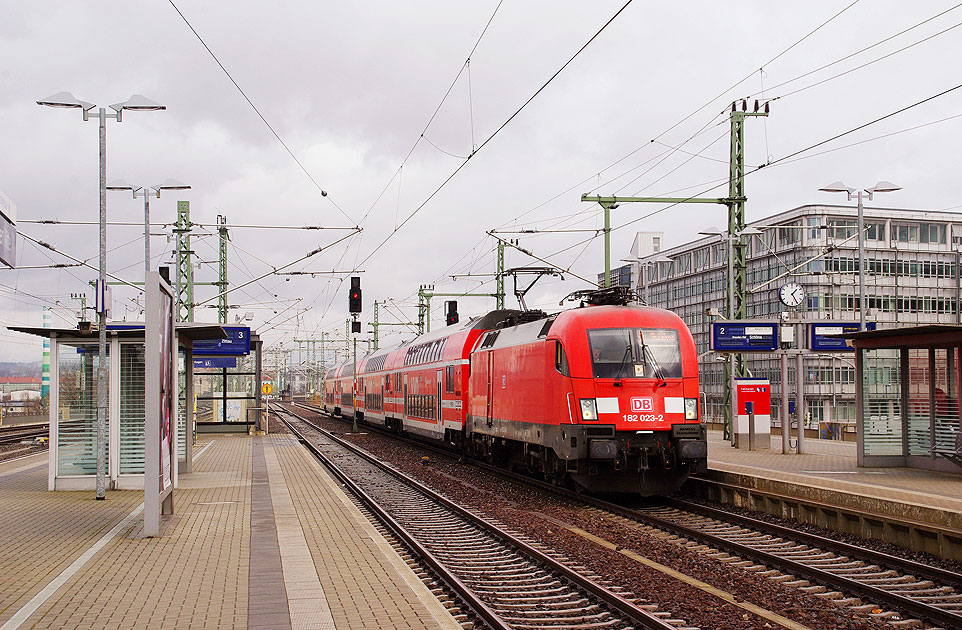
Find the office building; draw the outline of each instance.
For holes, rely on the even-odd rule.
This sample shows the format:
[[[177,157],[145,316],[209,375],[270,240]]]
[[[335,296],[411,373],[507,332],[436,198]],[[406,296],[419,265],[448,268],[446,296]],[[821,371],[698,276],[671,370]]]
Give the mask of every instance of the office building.
[[[744,237],[747,245],[747,319],[777,320],[785,313],[808,322],[859,322],[859,260],[856,207],[829,205],[805,205],[749,224],[762,234]],[[962,213],[874,208],[864,208],[867,320],[881,328],[933,323],[960,323],[959,257],[962,244]],[[676,311],[692,330],[699,357],[704,412],[710,422],[722,422],[725,368],[710,347],[710,320],[727,312],[729,242],[726,235],[711,236],[644,256],[631,267],[632,285],[642,297],[645,293],[642,271],[646,271],[651,305]],[[851,351],[808,355],[804,361],[805,425],[839,438],[841,432],[855,432],[855,366]],[[758,353],[745,356],[751,375],[771,379],[774,399],[780,398],[780,363],[777,357]],[[789,281],[802,285],[805,295],[800,305],[792,310],[779,300],[778,289]],[[795,392],[795,361],[789,361],[789,392]],[[772,405],[773,424],[780,426],[778,405]]]

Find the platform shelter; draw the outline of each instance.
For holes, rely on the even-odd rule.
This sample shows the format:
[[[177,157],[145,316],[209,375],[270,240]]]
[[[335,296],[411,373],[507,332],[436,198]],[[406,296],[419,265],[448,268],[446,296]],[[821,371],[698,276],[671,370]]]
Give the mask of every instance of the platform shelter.
[[[263,415],[260,403],[262,384],[261,357],[261,342],[259,336],[247,326],[222,325],[227,337],[222,339],[195,342],[193,359],[196,425],[199,432],[248,432],[253,428],[260,428]]]
[[[98,332],[96,327],[60,328],[10,327],[10,330],[49,338],[51,368],[49,418],[50,426],[48,490],[93,490],[96,482]],[[136,323],[108,324],[107,351],[108,412],[107,433],[107,480],[109,489],[142,489],[144,468],[145,384],[144,326]],[[177,377],[179,394],[176,409],[176,444],[179,463],[175,471],[190,472],[195,431],[194,405],[186,402],[194,399],[193,347],[196,342],[224,339],[227,335],[219,324],[179,323],[175,327],[179,348]]]
[[[838,336],[850,340],[856,351],[857,464],[866,467],[888,467],[897,466],[962,473],[962,410],[959,403],[962,381],[959,358],[962,353],[962,325],[923,325],[919,326],[849,333]]]

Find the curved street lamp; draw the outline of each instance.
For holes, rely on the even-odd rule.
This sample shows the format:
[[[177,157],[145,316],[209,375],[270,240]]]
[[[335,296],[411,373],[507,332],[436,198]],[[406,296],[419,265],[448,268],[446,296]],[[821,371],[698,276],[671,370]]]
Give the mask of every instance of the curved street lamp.
[[[848,201],[852,200],[854,194],[857,198],[857,220],[859,263],[859,330],[865,330],[866,307],[864,273],[865,263],[863,201],[863,192],[867,196],[868,200],[872,201],[874,193],[881,192],[893,192],[901,189],[901,187],[888,181],[881,180],[874,187],[863,189],[850,188],[840,181],[836,181],[820,189],[823,192],[846,193]]]
[[[129,184],[124,180],[120,179],[107,184],[106,189],[112,191],[119,191],[128,190],[132,192],[133,198],[143,197],[144,201],[145,259],[145,279],[150,271],[149,214],[149,200],[152,196],[159,199],[162,190],[189,190],[191,186],[174,179],[167,179],[164,183],[149,187],[143,186],[137,187]]]

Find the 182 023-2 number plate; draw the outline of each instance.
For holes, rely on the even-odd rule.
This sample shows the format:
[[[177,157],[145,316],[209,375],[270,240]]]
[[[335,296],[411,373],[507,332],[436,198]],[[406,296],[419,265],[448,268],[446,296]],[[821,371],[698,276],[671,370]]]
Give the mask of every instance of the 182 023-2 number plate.
[[[623,421],[628,422],[658,422],[663,421],[665,415],[661,414],[623,414],[622,417]]]

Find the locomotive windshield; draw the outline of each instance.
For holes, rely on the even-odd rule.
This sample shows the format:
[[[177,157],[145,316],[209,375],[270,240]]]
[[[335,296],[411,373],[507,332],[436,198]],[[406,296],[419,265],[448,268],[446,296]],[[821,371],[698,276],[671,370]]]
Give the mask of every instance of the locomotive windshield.
[[[592,361],[593,377],[598,378],[682,378],[682,363],[678,331],[671,329],[639,328],[587,330]]]

